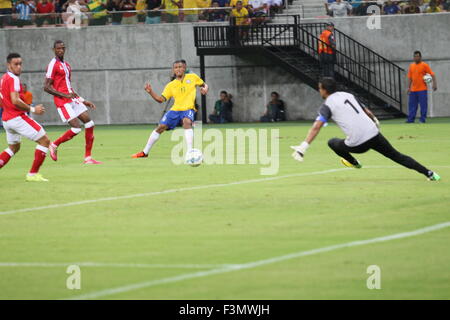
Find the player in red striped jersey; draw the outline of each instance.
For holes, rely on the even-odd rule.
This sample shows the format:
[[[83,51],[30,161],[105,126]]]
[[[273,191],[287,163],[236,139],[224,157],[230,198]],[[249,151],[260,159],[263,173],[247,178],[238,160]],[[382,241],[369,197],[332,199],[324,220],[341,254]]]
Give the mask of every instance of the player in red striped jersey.
[[[35,151],[35,157],[31,168],[26,177],[26,181],[35,182],[43,182],[48,181],[38,172],[45,159],[50,143],[45,131],[38,123],[27,115],[27,111],[39,115],[43,114],[45,110],[41,104],[33,107],[24,102],[23,88],[22,88],[19,77],[22,71],[22,59],[20,55],[16,53],[10,53],[7,58],[7,71],[0,80],[0,105],[3,109],[2,119],[4,128],[6,132],[7,142],[9,146],[0,155],[0,168],[4,167],[15,153],[16,154],[20,149],[21,141],[22,136],[34,141],[38,144]]]
[[[59,145],[70,140],[82,131],[79,120],[84,123],[85,131],[85,139],[86,143],[84,164],[101,164],[101,162],[94,160],[91,155],[94,139],[94,123],[90,117],[86,107],[93,109],[97,108],[93,103],[84,99],[77,94],[72,87],[71,82],[71,66],[64,60],[65,46],[63,41],[57,40],[54,44],[54,49],[55,56],[48,65],[45,82],[44,90],[48,93],[54,96],[54,102],[57,108],[59,114],[63,122],[66,122],[72,127],[56,140],[50,144],[50,155],[53,160],[57,162],[57,149]]]

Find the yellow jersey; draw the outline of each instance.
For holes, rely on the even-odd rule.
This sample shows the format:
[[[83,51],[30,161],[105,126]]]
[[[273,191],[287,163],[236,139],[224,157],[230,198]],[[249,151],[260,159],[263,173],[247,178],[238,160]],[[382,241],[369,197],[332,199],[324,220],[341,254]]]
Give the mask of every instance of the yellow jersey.
[[[242,8],[239,12],[237,9],[232,9],[231,13],[231,17],[232,16],[236,18],[236,25],[242,25],[246,24],[247,20],[247,19],[249,16],[248,10],[246,8]]]
[[[198,0],[184,0],[183,3],[183,8],[186,9],[194,8],[198,8],[197,1]],[[183,11],[185,15],[188,14],[196,14],[199,12],[195,10],[185,10]]]
[[[240,1],[242,2],[243,7],[249,6],[248,5],[249,0],[231,0],[229,6],[232,7],[236,7],[237,2]]]
[[[176,4],[172,3],[174,2],[179,3],[180,0],[172,0],[162,0],[162,4],[167,11],[165,11],[165,13],[173,15],[178,15],[179,13],[179,8]]]
[[[137,12],[138,11],[139,11],[138,14],[146,14],[145,10],[147,6],[147,1],[145,0],[137,0],[135,8]]]
[[[10,0],[0,0],[0,9],[11,9],[12,7],[12,1]]]
[[[187,73],[181,81],[176,79],[168,83],[164,89],[161,95],[166,99],[166,101],[173,97],[175,101],[173,106],[172,106],[171,110],[176,111],[184,111],[192,109],[195,109],[196,87],[204,84],[204,81],[197,75],[193,73]]]
[[[212,0],[197,0],[197,6],[200,8],[210,8],[212,5]]]

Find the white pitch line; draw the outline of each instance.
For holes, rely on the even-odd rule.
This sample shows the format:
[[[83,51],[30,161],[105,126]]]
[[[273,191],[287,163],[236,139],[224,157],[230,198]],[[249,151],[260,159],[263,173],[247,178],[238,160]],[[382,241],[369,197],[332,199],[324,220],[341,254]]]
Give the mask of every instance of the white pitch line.
[[[289,254],[248,263],[217,268],[210,270],[184,274],[177,276],[153,280],[107,289],[85,294],[72,297],[65,299],[74,300],[96,299],[97,298],[136,290],[151,287],[162,284],[179,282],[180,281],[204,277],[212,275],[227,273],[233,271],[249,269],[261,266],[293,259],[346,248],[383,242],[415,236],[434,231],[450,227],[450,221],[449,221],[408,232],[399,233],[386,236],[363,240],[356,241],[319,248],[310,250],[297,252]]]
[[[67,267],[71,265],[76,265],[80,267],[90,267],[123,268],[150,268],[173,269],[207,269],[216,268],[231,267],[235,265],[231,264],[154,264],[132,263],[114,263],[92,262],[68,262],[64,263],[56,262],[58,263],[35,262],[0,262],[0,267],[41,267],[45,268],[62,267]]]
[[[66,207],[102,202],[119,200],[153,196],[173,193],[187,191],[222,187],[245,184],[277,180],[294,177],[298,177],[325,174],[349,170],[353,170],[350,168],[339,168],[313,172],[301,173],[256,179],[237,181],[228,183],[205,185],[160,191],[145,193],[126,195],[113,197],[109,197],[87,200],[65,203],[19,209],[0,212],[0,215],[6,215],[20,213],[38,211]],[[400,168],[400,166],[367,166],[363,168],[371,168],[375,169],[386,168]],[[439,166],[431,166],[434,167],[449,168],[450,166],[446,165]]]
[[[348,168],[341,168],[339,169],[333,169],[313,172],[293,174],[271,177],[262,178],[258,179],[244,180],[226,183],[205,185],[166,190],[146,193],[133,194],[113,197],[109,197],[87,200],[65,203],[19,209],[0,212],[0,215],[5,215],[51,209],[81,205],[110,201],[136,198],[143,197],[147,197],[165,194],[203,189],[215,188],[236,185],[269,181],[278,180],[293,177],[298,177],[316,175],[338,172],[352,169]]]

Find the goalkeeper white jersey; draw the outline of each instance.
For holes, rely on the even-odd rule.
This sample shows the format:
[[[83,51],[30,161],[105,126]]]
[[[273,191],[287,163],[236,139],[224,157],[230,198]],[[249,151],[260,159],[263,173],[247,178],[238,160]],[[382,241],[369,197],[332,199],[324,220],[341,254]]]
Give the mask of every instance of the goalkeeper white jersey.
[[[337,124],[346,135],[345,144],[350,147],[358,146],[376,136],[380,132],[376,125],[363,110],[363,108],[357,100],[352,94],[345,92],[336,92],[327,97],[327,98],[319,110],[319,117],[316,119],[326,122],[331,119]]]

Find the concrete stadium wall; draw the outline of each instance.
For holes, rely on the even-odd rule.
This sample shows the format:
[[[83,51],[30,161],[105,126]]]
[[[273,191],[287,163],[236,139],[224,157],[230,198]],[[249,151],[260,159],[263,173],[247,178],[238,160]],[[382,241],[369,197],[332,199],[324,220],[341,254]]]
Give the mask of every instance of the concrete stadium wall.
[[[18,29],[0,30],[0,57],[6,57],[7,53],[15,51],[21,53],[24,58],[23,82],[27,83],[35,98],[35,102],[49,105],[47,114],[39,119],[45,124],[61,124],[53,104],[52,97],[42,90],[46,66],[53,56],[51,49],[54,40],[62,38],[68,48],[66,58],[72,65],[74,87],[82,96],[95,102],[98,108],[93,114],[94,121],[101,124],[140,123],[155,123],[159,120],[163,106],[153,102],[142,88],[147,80],[160,92],[169,79],[171,62],[180,58],[186,59],[191,70],[199,74],[199,62],[193,43],[193,29],[191,24],[163,25],[113,26],[90,27],[79,30],[69,30],[64,28]],[[287,106],[288,120],[313,119],[322,100],[317,92],[290,74],[261,57],[206,56],[206,81],[212,87],[207,99],[209,114],[220,90],[227,90],[234,95],[234,118],[238,121],[257,121],[263,112],[271,91],[278,91]],[[336,27],[406,68],[413,51],[417,49],[422,50],[425,60],[429,61],[438,78],[439,91],[434,94],[435,116],[450,116],[450,107],[444,102],[450,100],[450,84],[448,72],[450,65],[450,51],[448,47],[450,14],[382,17],[382,30],[367,30],[365,18],[351,18],[335,19]],[[444,35],[448,41],[438,40],[437,34]]]

